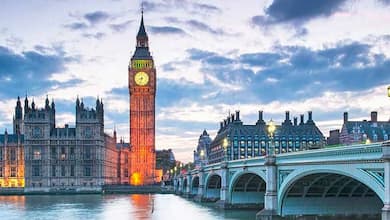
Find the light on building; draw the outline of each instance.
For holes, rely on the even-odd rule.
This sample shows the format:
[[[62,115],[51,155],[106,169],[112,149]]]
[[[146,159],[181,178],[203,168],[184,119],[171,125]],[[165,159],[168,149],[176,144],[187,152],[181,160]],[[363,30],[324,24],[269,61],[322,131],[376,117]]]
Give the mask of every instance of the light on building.
[[[267,127],[268,131],[268,133],[270,136],[274,136],[273,135],[276,129],[276,127],[272,119],[271,119],[268,125],[268,129]]]
[[[390,87],[389,85],[387,89],[388,97],[390,97]]]
[[[202,159],[204,156],[204,151],[203,148],[200,152],[200,155]]]
[[[223,141],[222,145],[225,150],[228,146],[228,142],[227,138],[224,138]]]
[[[365,145],[366,144],[370,144],[371,143],[370,139],[366,139]]]

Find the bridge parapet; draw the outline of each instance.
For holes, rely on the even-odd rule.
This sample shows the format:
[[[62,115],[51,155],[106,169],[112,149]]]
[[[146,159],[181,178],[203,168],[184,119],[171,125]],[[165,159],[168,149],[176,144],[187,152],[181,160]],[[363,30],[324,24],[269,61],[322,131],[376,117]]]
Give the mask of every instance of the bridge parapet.
[[[362,161],[366,160],[369,161],[378,160],[380,163],[382,156],[382,143],[375,143],[371,144],[365,144],[344,146],[325,149],[321,149],[306,151],[295,152],[276,155],[277,163],[278,165],[282,164],[297,163],[317,163],[320,161],[321,164],[328,162],[343,161]]]

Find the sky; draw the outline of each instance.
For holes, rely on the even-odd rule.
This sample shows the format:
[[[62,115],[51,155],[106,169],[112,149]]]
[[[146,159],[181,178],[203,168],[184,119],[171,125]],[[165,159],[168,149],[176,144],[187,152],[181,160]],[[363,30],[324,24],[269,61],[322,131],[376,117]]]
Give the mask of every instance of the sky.
[[[314,121],[326,137],[332,129],[341,129],[343,112],[348,111],[350,120],[369,119],[370,111],[378,111],[378,120],[387,121],[390,117],[390,99],[387,95],[387,88],[390,84],[390,0],[269,0],[265,1],[255,0],[230,1],[222,0],[195,1],[185,0],[154,0],[143,1],[145,26],[149,37],[149,44],[157,69],[156,120],[156,149],[173,149],[176,159],[186,162],[191,161],[200,134],[205,128],[213,139],[219,127],[219,122],[235,111],[240,109],[241,119],[245,124],[255,124],[259,110],[263,110],[265,120],[282,121],[287,110],[295,117],[312,110]],[[12,131],[12,119],[17,96],[33,98],[38,107],[43,107],[46,96],[55,101],[57,126],[75,125],[75,101],[78,95],[87,106],[93,107],[97,97],[103,99],[105,109],[105,131],[111,134],[115,126],[119,137],[129,140],[129,126],[128,63],[134,51],[141,15],[141,0],[42,0],[26,1],[2,0],[0,10],[0,132]]]

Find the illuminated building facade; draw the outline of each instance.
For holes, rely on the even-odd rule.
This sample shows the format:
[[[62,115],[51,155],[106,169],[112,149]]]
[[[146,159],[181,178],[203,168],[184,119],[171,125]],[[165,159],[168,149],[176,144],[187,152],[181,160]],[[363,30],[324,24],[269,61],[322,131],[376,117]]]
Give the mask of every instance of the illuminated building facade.
[[[0,135],[0,188],[7,187],[24,187],[24,151],[23,142],[24,137],[22,133],[23,125],[22,111],[21,102],[18,96],[17,104],[15,108],[15,113],[13,123],[13,134],[8,134],[7,130],[3,135]]]
[[[270,143],[270,139],[267,133],[267,127],[266,123],[263,119],[263,112],[259,110],[259,118],[255,125],[244,125],[240,118],[239,110],[235,115],[233,114],[220,123],[220,128],[216,136],[210,145],[210,152],[208,156],[208,161],[210,164],[220,162],[226,160],[234,160],[257,157],[265,155],[267,151],[266,150]],[[277,125],[274,138],[275,153],[284,153],[323,147],[325,144],[325,138],[312,119],[312,112],[308,111],[308,120],[304,123],[304,115],[301,115],[299,125],[296,117],[292,123],[289,112],[287,111],[284,120],[281,125]],[[225,142],[227,146],[223,146]]]
[[[128,69],[128,80],[130,100],[130,143],[129,166],[130,184],[135,185],[144,185],[153,184],[155,181],[155,165],[156,161],[155,150],[155,106],[156,84],[156,71],[153,59],[149,51],[148,37],[145,29],[142,15],[140,27],[136,39],[136,49],[133,56],[130,61]]]
[[[194,164],[196,168],[200,168],[200,167],[208,164],[208,159],[207,161],[208,156],[210,153],[210,145],[212,141],[209,135],[205,129],[202,134],[200,136],[198,140],[198,143],[196,151],[194,151]]]
[[[114,141],[104,134],[104,118],[103,103],[98,98],[96,101],[96,109],[85,108],[84,103],[77,98],[76,103],[76,126],[72,128],[67,125],[62,128],[56,127],[55,122],[55,105],[52,100],[51,105],[46,97],[45,108],[37,108],[33,100],[31,107],[26,96],[24,108],[24,130],[25,174],[25,192],[38,191],[50,192],[55,191],[100,191],[103,185],[117,182],[117,161],[116,163],[117,153]]]

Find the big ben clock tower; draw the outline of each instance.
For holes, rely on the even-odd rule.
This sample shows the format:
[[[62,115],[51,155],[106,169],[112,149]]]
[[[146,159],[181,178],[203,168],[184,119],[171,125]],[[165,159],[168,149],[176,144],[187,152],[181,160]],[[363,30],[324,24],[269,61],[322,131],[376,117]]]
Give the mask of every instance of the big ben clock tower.
[[[156,84],[156,71],[153,59],[149,52],[148,37],[144,25],[142,12],[141,22],[136,39],[136,49],[130,61],[128,69],[128,79],[130,99],[130,151],[129,158],[130,184],[135,185],[146,185],[154,183],[155,165],[156,158],[155,153],[155,106]]]

